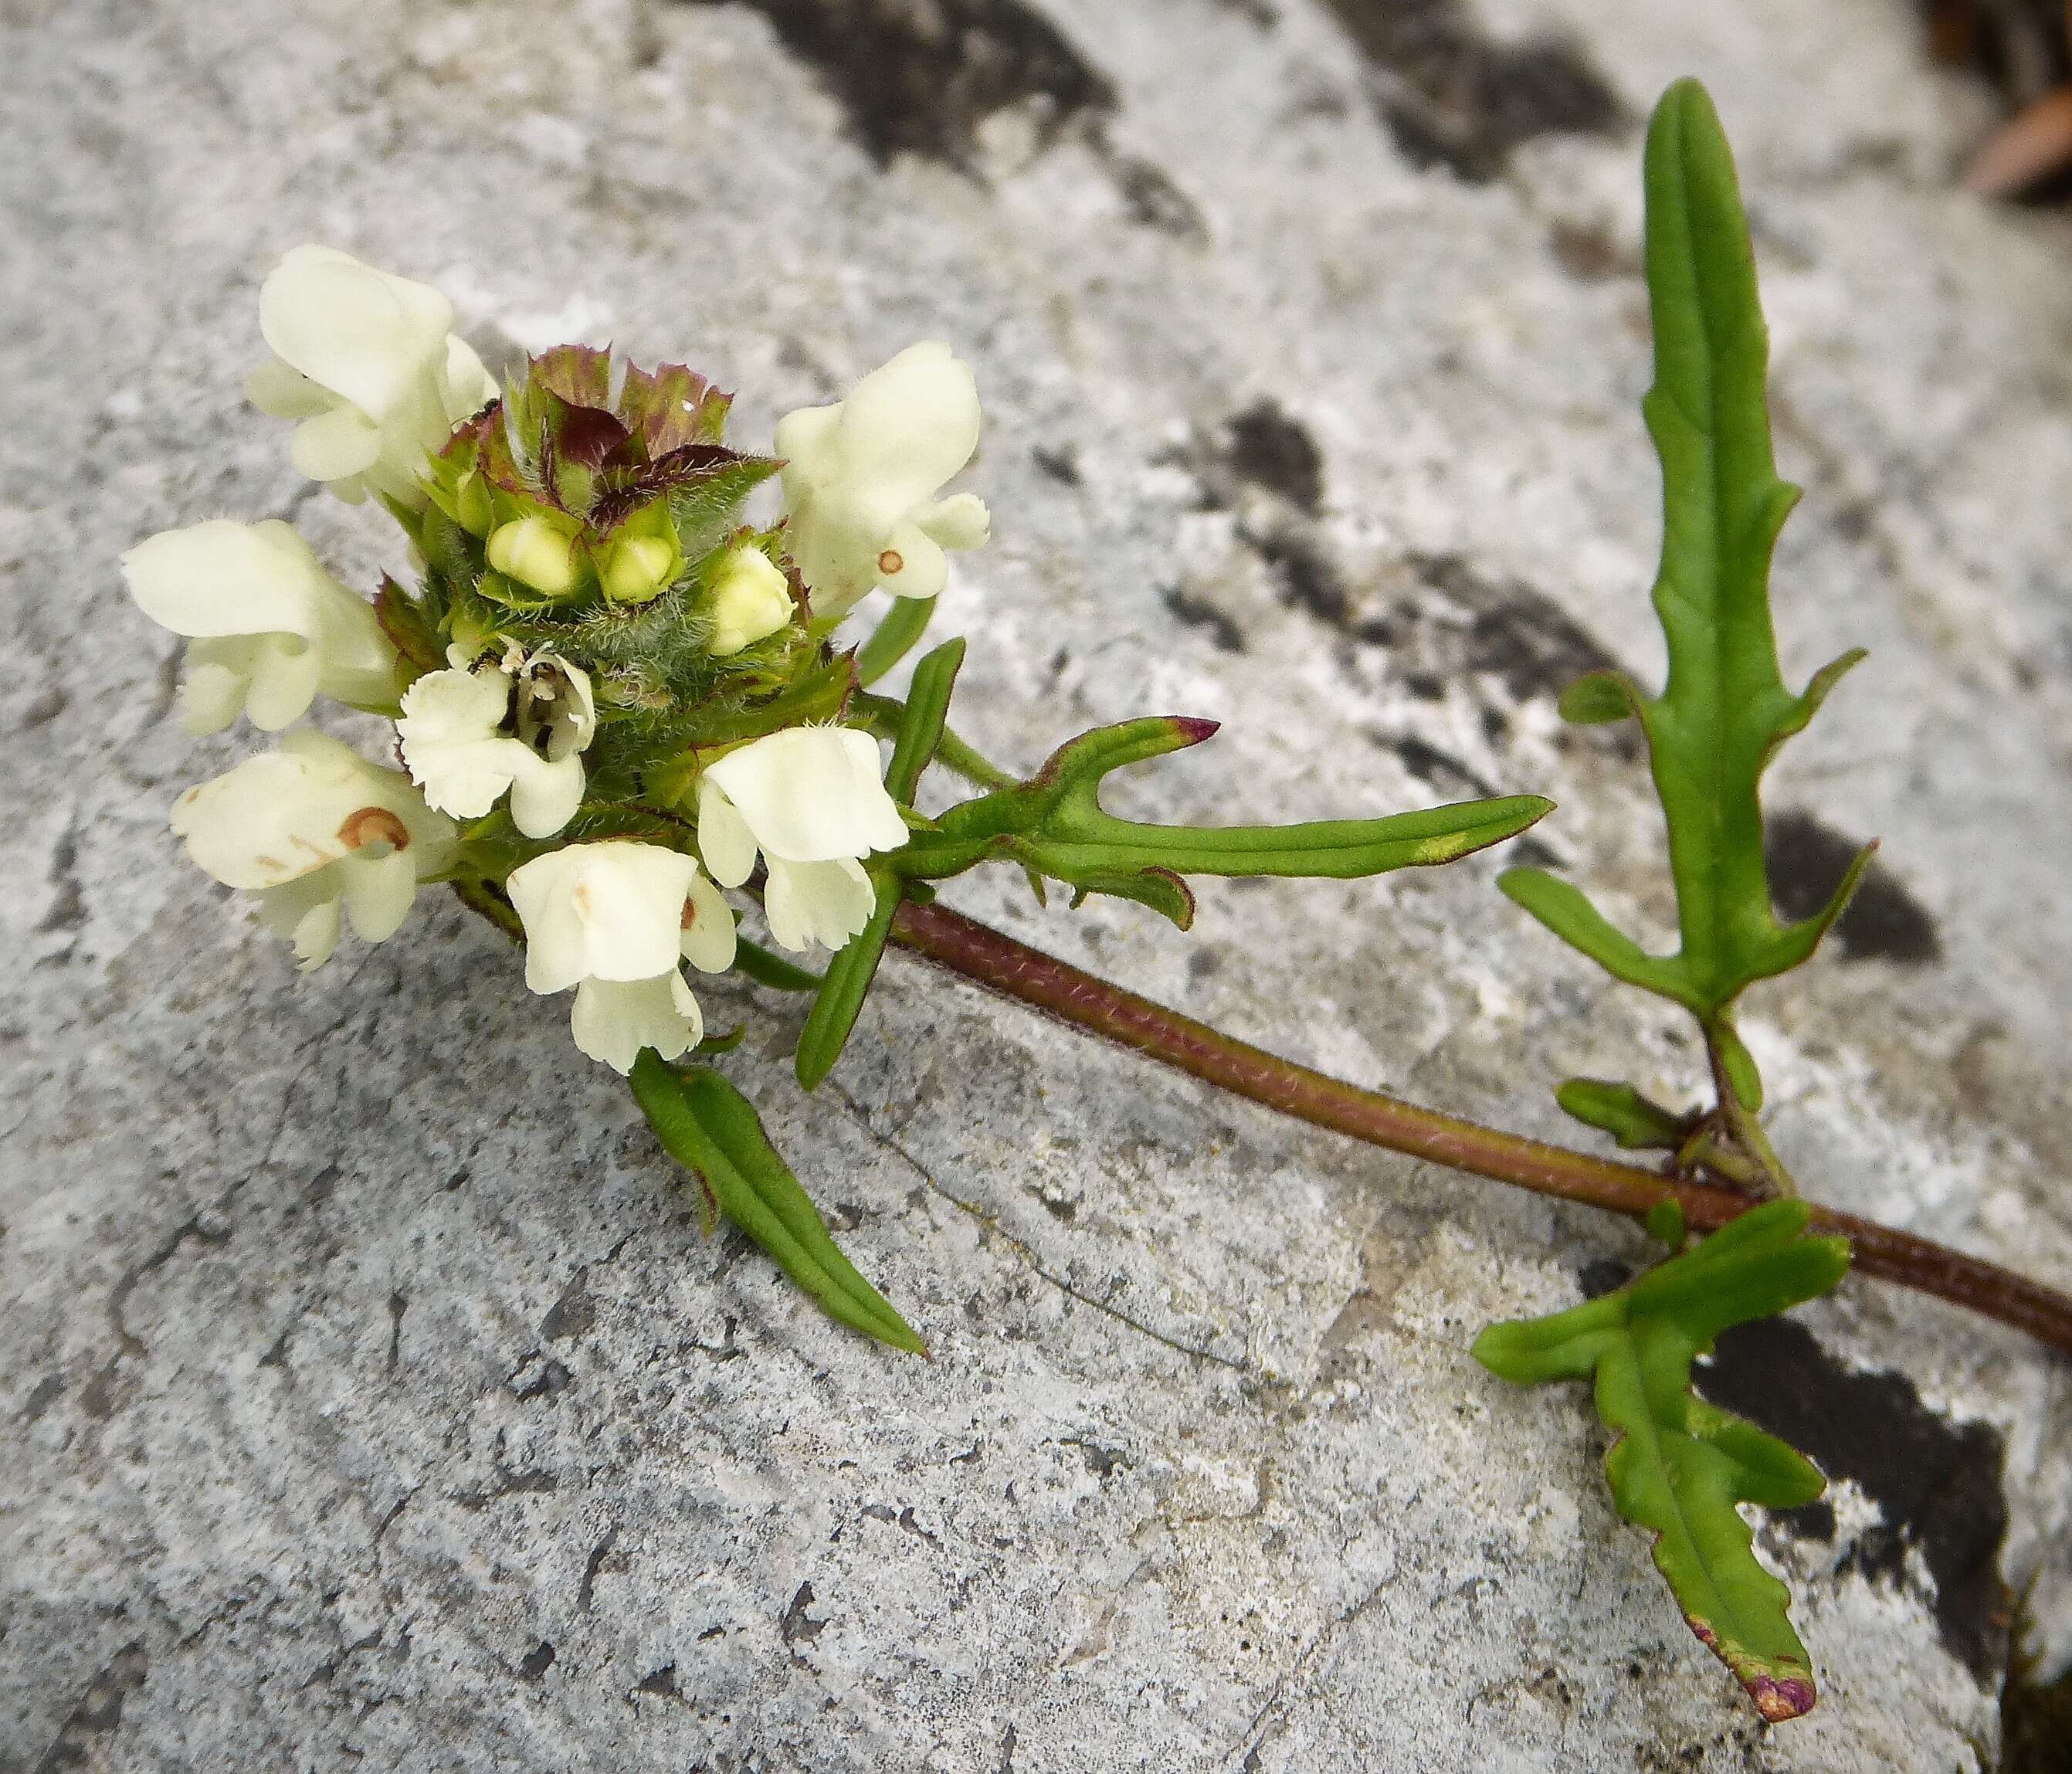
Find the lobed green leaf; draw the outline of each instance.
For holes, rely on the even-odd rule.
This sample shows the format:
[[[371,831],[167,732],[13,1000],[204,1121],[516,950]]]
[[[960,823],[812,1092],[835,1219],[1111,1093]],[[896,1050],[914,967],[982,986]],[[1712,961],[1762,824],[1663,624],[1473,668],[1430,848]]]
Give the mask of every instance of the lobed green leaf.
[[[1595,673],[1573,685],[1561,702],[1564,717],[1584,723],[1639,717],[1666,824],[1682,941],[1675,956],[1654,957],[1614,928],[1571,887],[1515,871],[1503,883],[1513,899],[1619,978],[1686,1004],[1713,1035],[1745,987],[1807,960],[1844,903],[1863,862],[1822,914],[1788,927],[1777,921],[1766,880],[1759,780],[1779,745],[1804,726],[1860,652],[1835,661],[1795,695],[1780,673],[1767,585],[1776,537],[1798,495],[1775,471],[1766,397],[1768,344],[1750,240],[1730,150],[1708,97],[1695,80],[1671,87],[1653,117],[1646,149],[1646,267],[1655,336],[1655,379],[1642,409],[1661,463],[1664,514],[1662,559],[1652,598],[1667,640],[1669,673],[1661,695],[1650,698],[1619,673]]]
[[[1545,1318],[1493,1324],[1478,1338],[1472,1352],[1490,1371],[1519,1384],[1593,1378],[1599,1415],[1618,1437],[1604,1462],[1615,1503],[1623,1517],[1655,1534],[1654,1558],[1694,1632],[1736,1675],[1766,1718],[1780,1722],[1810,1711],[1817,1694],[1809,1658],[1788,1618],[1786,1588],[1755,1560],[1751,1530],[1736,1506],[1745,1501],[1776,1509],[1811,1502],[1825,1486],[1817,1469],[1785,1443],[1698,1397],[1690,1386],[1692,1364],[1728,1327],[1774,1315],[1832,1289],[1849,1264],[1845,1240],[1803,1237],[1811,1210],[1799,1201],[1776,1201],[1753,1209],[1618,1291]]]

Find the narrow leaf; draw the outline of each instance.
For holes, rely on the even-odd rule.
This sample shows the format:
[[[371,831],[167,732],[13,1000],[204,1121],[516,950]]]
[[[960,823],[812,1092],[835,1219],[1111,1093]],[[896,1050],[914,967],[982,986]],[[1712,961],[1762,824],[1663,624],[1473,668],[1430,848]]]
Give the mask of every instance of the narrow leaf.
[[[735,965],[757,982],[778,990],[805,993],[817,992],[824,983],[824,976],[808,970],[745,938],[737,938]]]
[[[895,596],[890,609],[857,653],[859,684],[866,688],[879,681],[898,664],[920,640],[935,612],[938,599]]]
[[[1498,877],[1498,889],[1560,936],[1622,981],[1690,1003],[1678,957],[1652,956],[1609,922],[1581,891],[1570,883],[1537,868],[1521,866],[1507,870]]]
[[[964,656],[966,642],[959,636],[932,650],[916,666],[894,743],[894,755],[885,778],[887,792],[899,803],[911,805],[920,778],[942,739],[956,676]]]
[[[1726,1327],[1783,1311],[1831,1289],[1848,1266],[1846,1241],[1803,1237],[1811,1212],[1802,1202],[1778,1201],[1754,1209],[1619,1291],[1542,1319],[1501,1323],[1482,1332],[1473,1353],[1490,1371],[1522,1384],[1593,1377],[1599,1415],[1618,1435],[1604,1464],[1620,1514],[1656,1536],[1653,1557],[1695,1633],[1729,1666],[1766,1718],[1778,1723],[1810,1711],[1816,1696],[1811,1662],[1787,1616],[1788,1592],[1753,1556],[1753,1533],[1736,1506],[1744,1501],[1774,1509],[1801,1505],[1819,1496],[1825,1481],[1803,1455],[1747,1422],[1698,1398],[1691,1388],[1692,1364]]]
[[[1694,1117],[1678,1116],[1645,1097],[1629,1084],[1572,1077],[1558,1086],[1555,1093],[1560,1106],[1573,1118],[1612,1135],[1623,1150],[1680,1150],[1690,1136]]]
[[[852,1032],[880,962],[902,895],[901,879],[886,870],[874,868],[870,871],[876,896],[873,912],[865,927],[833,955],[801,1033],[795,1058],[795,1072],[802,1088],[812,1091],[832,1071]]]
[[[681,1076],[649,1050],[643,1051],[629,1079],[636,1099],[669,1155],[702,1177],[721,1213],[740,1226],[831,1316],[896,1348],[925,1354],[923,1342],[903,1319],[842,1255],[803,1188],[769,1142],[752,1105],[717,1072],[703,1069]]]

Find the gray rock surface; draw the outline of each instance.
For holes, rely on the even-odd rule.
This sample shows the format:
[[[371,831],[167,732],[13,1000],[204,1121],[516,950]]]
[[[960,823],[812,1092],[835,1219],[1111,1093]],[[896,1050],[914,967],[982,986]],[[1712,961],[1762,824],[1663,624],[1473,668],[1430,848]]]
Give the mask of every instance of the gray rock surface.
[[[1778,583],[1788,666],[1860,643],[1873,659],[1785,757],[1790,895],[1816,889],[1841,838],[1882,833],[1889,860],[1843,955],[1759,994],[1749,1032],[1774,1080],[1775,1132],[1827,1199],[2072,1282],[2072,329],[2061,217],[1986,208],[1950,191],[1949,167],[1986,126],[1982,92],[1928,71],[1900,0],[9,0],[0,163],[0,558],[14,683],[9,728],[0,1043],[0,1770],[1982,1769],[1996,1748],[2000,1576],[2028,1592],[2041,1644],[2072,1654],[2072,1426],[2062,1364],[1961,1314],[1870,1282],[1723,1366],[1718,1384],[1798,1403],[1837,1480],[1830,1509],[1761,1530],[1823,1673],[1819,1710],[1776,1731],[1684,1631],[1646,1548],[1611,1517],[1580,1391],[1523,1393],[1468,1359],[1472,1333],[1643,1255],[1620,1225],[1350,1146],[1128,1060],[914,965],[890,965],[830,1085],[803,1099],[781,1063],[796,1006],[722,993],[716,1015],[754,1019],[733,1076],[933,1346],[931,1365],[897,1360],[822,1322],[739,1239],[700,1237],[679,1179],[512,956],[457,907],[428,898],[402,936],[298,982],[283,952],[178,856],[164,815],[253,742],[195,743],[167,718],[175,662],[113,561],[141,534],[213,514],[293,514],[340,570],[365,582],[390,546],[366,516],[300,486],[280,429],[240,404],[275,254],[306,237],[442,283],[484,348],[612,336],[738,387],[744,435],[921,335],[953,340],[979,365],[997,543],[961,566],[950,622],[972,635],[962,722],[997,755],[1029,763],[1077,727],[1149,708],[1212,715],[1214,746],[1142,774],[1123,798],[1181,817],[1276,817],[1544,788],[1564,803],[1538,835],[1636,920],[1669,914],[1657,833],[1631,756],[1556,730],[1552,693],[1609,654],[1652,670],[1656,488],[1635,401],[1646,378],[1634,121],[1668,78],[1712,84],[1744,158],[1776,337],[1781,456],[1808,493]],[[1210,887],[1185,939],[1126,906],[1038,914],[1007,880],[964,883],[960,903],[1230,1028],[1362,1080],[1564,1138],[1547,1086],[1569,1070],[1635,1076],[1673,1097],[1695,1083],[1684,1031],[1645,1000],[1610,989],[1491,889],[1494,861],[1348,887]]]

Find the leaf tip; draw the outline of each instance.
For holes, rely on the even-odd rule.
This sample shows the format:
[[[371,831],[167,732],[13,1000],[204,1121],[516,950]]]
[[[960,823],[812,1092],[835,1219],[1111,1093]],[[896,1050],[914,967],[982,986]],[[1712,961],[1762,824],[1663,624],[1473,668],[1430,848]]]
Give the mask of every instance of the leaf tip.
[[[1815,1685],[1810,1677],[1778,1677],[1765,1674],[1746,1679],[1743,1685],[1759,1713],[1770,1723],[1782,1723],[1804,1716],[1812,1710],[1818,1699]]]
[[[1219,731],[1220,722],[1207,718],[1175,716],[1168,718],[1182,747],[1200,744],[1212,737]]]

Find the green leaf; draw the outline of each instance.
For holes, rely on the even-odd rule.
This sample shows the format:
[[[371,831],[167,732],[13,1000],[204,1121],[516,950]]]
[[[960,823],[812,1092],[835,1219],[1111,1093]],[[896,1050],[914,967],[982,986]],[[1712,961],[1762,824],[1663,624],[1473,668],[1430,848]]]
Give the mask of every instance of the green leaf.
[[[894,918],[906,893],[905,880],[879,859],[867,865],[876,899],[867,925],[834,954],[804,1027],[795,1057],[796,1074],[804,1089],[813,1090],[831,1072],[853,1031],[882,957]],[[956,674],[964,654],[966,643],[957,637],[928,653],[915,669],[911,689],[894,735],[894,754],[885,779],[887,791],[898,802],[911,803],[920,776],[941,739]]]
[[[960,804],[884,861],[909,878],[942,879],[993,858],[1007,858],[1075,888],[1076,904],[1089,893],[1117,894],[1150,904],[1185,928],[1194,908],[1181,877],[1193,875],[1360,878],[1404,866],[1441,863],[1515,835],[1544,815],[1552,804],[1533,796],[1461,804],[1378,818],[1265,826],[1200,828],[1135,822],[1109,815],[1099,804],[1101,784],[1116,769],[1201,743],[1217,731],[1215,722],[1180,717],[1150,717],[1092,731],[1060,747],[1033,779]]]
[[[935,612],[938,599],[896,596],[888,612],[857,653],[858,682],[866,689],[887,674],[918,644]]]
[[[1573,1077],[1562,1083],[1555,1092],[1559,1105],[1573,1118],[1612,1135],[1623,1150],[1680,1150],[1692,1133],[1696,1117],[1679,1117],[1643,1096],[1629,1084]]]
[[[801,1033],[795,1058],[795,1072],[800,1085],[811,1092],[831,1072],[853,1029],[882,956],[902,898],[903,883],[887,870],[874,866],[869,869],[876,896],[873,912],[866,926],[834,953]]]
[[[959,636],[932,650],[916,666],[902,716],[895,735],[894,755],[885,778],[887,792],[899,803],[911,805],[920,777],[941,742],[956,676],[965,653],[965,641]]]
[[[745,938],[737,938],[735,963],[738,969],[754,981],[772,989],[791,992],[817,992],[821,987],[824,977],[796,965]]]
[[[701,1176],[717,1212],[739,1225],[832,1317],[896,1348],[925,1354],[922,1339],[839,1251],[803,1187],[771,1144],[752,1105],[718,1073],[705,1068],[680,1074],[648,1048],[638,1058],[629,1080],[640,1106],[669,1155]]]
[[[1601,724],[1630,718],[1638,714],[1638,696],[1630,680],[1620,673],[1606,670],[1592,673],[1571,684],[1559,699],[1558,711],[1563,718],[1576,725]]]
[[[1667,640],[1669,673],[1661,696],[1651,698],[1617,673],[1592,673],[1564,696],[1561,712],[1574,722],[1640,718],[1666,821],[1682,942],[1675,956],[1652,957],[1611,928],[1578,894],[1544,877],[1507,876],[1505,890],[1551,928],[1621,978],[1684,1003],[1712,1030],[1746,986],[1807,960],[1847,896],[1815,917],[1786,927],[1777,921],[1766,880],[1759,780],[1778,746],[1803,727],[1860,652],[1845,654],[1794,695],[1781,676],[1767,587],[1776,537],[1798,495],[1775,472],[1766,391],[1769,349],[1752,249],[1730,150],[1710,100],[1697,83],[1685,80],[1665,93],[1650,127],[1646,153],[1646,269],[1654,327],[1655,376],[1642,408],[1662,467],[1664,520],[1663,553],[1652,599]]]
[[[1764,1717],[1773,1723],[1803,1715],[1815,1702],[1811,1662],[1787,1616],[1788,1591],[1754,1559],[1752,1532],[1735,1507],[1742,1500],[1777,1509],[1810,1503],[1825,1487],[1820,1474],[1800,1454],[1749,1423],[1698,1398],[1690,1385],[1692,1364],[1728,1327],[1778,1313],[1829,1290],[1848,1267],[1847,1241],[1803,1237],[1811,1210],[1799,1201],[1778,1201],[1752,1210],[1619,1291],[1548,1317],[1494,1324],[1480,1335],[1472,1352],[1490,1371],[1520,1384],[1593,1377],[1598,1414],[1618,1437],[1605,1458],[1605,1470],[1619,1513],[1656,1535],[1654,1556],[1693,1631],[1739,1679]]]

